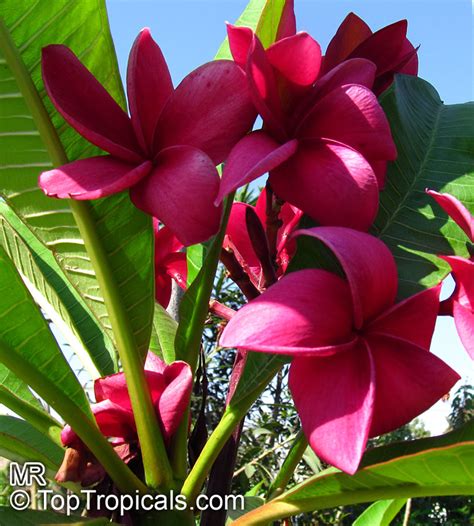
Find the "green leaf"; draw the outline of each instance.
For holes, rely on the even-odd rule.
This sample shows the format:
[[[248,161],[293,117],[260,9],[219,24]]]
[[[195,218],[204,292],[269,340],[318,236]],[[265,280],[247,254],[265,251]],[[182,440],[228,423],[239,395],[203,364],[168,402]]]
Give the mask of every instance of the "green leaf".
[[[314,474],[319,474],[322,470],[322,465],[320,460],[311,448],[312,447],[308,446],[304,453],[302,457],[304,461]]]
[[[394,499],[390,500],[383,500],[375,502],[371,505],[354,521],[353,526],[389,526],[392,521],[406,503],[408,499]]]
[[[27,421],[6,415],[0,415],[0,456],[7,458],[13,461],[22,462],[26,461],[41,462],[48,469],[48,478],[53,478],[62,462],[64,454],[64,449],[36,429]]]
[[[186,249],[187,263],[187,284],[189,287],[197,276],[199,272],[202,267],[205,257],[206,251],[204,244],[198,244],[190,246]]]
[[[0,246],[0,361],[18,377],[29,385],[67,421],[87,446],[98,459],[122,491],[133,491],[143,487],[140,481],[118,457],[109,443],[100,432],[93,417],[84,391],[58,347],[45,321],[4,249]]]
[[[285,363],[289,363],[290,358],[282,355],[274,355],[255,352],[249,352],[243,374],[240,379],[238,385],[230,403],[231,407],[247,397],[253,392],[261,388],[262,384],[267,385],[273,378]]]
[[[68,281],[53,255],[34,235],[5,203],[0,202],[0,243],[4,248],[20,273],[30,292],[46,314],[53,321],[93,378],[112,374],[117,371],[116,351],[108,335],[102,331],[96,319],[80,296]]]
[[[388,117],[398,152],[398,159],[388,167],[386,187],[381,194],[380,210],[372,232],[387,244],[395,256],[399,274],[399,296],[403,298],[423,289],[437,284],[448,272],[448,266],[435,254],[456,254],[462,256],[468,255],[465,245],[466,237],[462,231],[438,206],[425,192],[426,187],[439,191],[451,193],[463,202],[474,213],[474,194],[472,182],[474,175],[474,104],[470,103],[447,106],[443,104],[434,88],[424,80],[413,76],[397,75],[393,87],[382,95],[381,103]]]
[[[0,507],[0,526],[39,526],[53,524],[57,526],[65,525],[76,526],[113,526],[116,525],[105,518],[88,519],[84,517],[76,515],[66,515],[49,511],[33,510],[16,511],[8,507]]]
[[[359,471],[351,477],[334,468],[330,468],[312,477],[258,509],[242,517],[235,524],[249,526],[263,525],[269,522],[305,512],[382,499],[402,499],[413,497],[471,494],[474,483],[474,420],[459,430],[437,437],[390,445],[368,451],[364,457]]]
[[[151,219],[134,207],[126,193],[95,201],[89,205],[47,198],[37,186],[38,174],[54,164],[98,154],[98,149],[83,139],[63,121],[46,96],[41,78],[40,65],[41,48],[47,44],[60,43],[68,45],[103,84],[115,99],[125,108],[125,101],[103,0],[80,3],[70,0],[51,3],[7,0],[2,3],[2,14],[5,26],[2,31],[0,41],[0,79],[1,83],[0,104],[3,166],[0,172],[0,193],[22,220],[47,247],[52,250],[65,273],[105,331],[113,338],[110,321],[91,261],[87,253],[71,208],[87,216],[89,225],[100,239],[136,341],[143,355],[147,352],[154,307],[153,278],[153,236]],[[54,125],[53,129],[47,115],[37,98],[36,90],[40,93]],[[54,128],[65,151],[65,157],[58,143]]]
[[[232,509],[228,510],[227,517],[226,525],[231,524],[238,518],[248,512],[258,508],[264,504],[264,499],[260,497],[256,496],[244,496],[244,505],[243,509],[238,508],[236,509]]]
[[[178,324],[159,303],[156,303],[154,316],[152,338],[150,349],[164,361],[169,364],[176,360],[175,343],[174,345]]]
[[[413,76],[397,75],[393,86],[382,95],[381,103],[388,117],[398,152],[397,161],[389,163],[385,188],[380,195],[380,209],[371,233],[383,240],[393,253],[398,268],[399,282],[398,297],[402,299],[440,282],[450,270],[448,266],[436,254],[456,254],[464,257],[468,256],[465,234],[425,192],[426,188],[450,193],[462,201],[474,213],[474,194],[472,182],[474,175],[474,104],[470,103],[447,106],[443,104],[434,88],[424,80]],[[343,275],[341,268],[331,251],[320,242],[305,236],[300,236],[297,241],[298,250],[290,265],[290,271],[314,267],[330,270]],[[309,228],[316,225],[306,216],[300,228]]]
[[[234,25],[249,27],[254,30],[265,48],[268,47],[275,41],[284,6],[288,0],[250,0],[246,7]],[[226,37],[216,54],[215,59],[233,59],[229,47],[228,37]]]
[[[0,363],[0,403],[7,407],[19,416],[26,420],[34,427],[51,438],[56,444],[61,444],[60,439],[60,434],[62,426],[49,414],[44,409],[37,399],[31,392],[27,385],[4,366]]]
[[[38,308],[31,297],[12,263],[6,254],[0,246],[0,361],[17,376],[24,378],[19,372],[27,369],[32,371],[47,384],[53,384],[63,395],[69,399],[79,411],[91,416],[89,404],[81,386],[61,352]]]

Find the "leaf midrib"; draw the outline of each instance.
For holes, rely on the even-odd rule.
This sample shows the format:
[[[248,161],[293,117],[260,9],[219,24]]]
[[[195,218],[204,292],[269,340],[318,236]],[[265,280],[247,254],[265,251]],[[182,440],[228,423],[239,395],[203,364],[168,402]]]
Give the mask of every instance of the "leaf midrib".
[[[421,163],[420,167],[416,172],[416,174],[395,211],[388,218],[384,226],[376,235],[381,238],[382,238],[385,232],[390,228],[402,209],[404,208],[407,201],[411,195],[414,189],[422,178],[427,163],[431,156],[432,151],[438,132],[441,115],[445,107],[440,102],[434,122],[433,130],[427,150]]]

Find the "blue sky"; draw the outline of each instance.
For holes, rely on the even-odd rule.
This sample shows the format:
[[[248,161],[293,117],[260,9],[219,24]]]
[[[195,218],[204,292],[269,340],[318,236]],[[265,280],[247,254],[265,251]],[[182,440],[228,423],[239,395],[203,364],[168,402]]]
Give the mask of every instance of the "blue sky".
[[[435,86],[443,100],[449,104],[460,103],[473,99],[473,18],[472,5],[469,0],[344,0],[295,0],[298,30],[307,30],[321,45],[323,50],[348,12],[352,11],[360,16],[375,30],[400,19],[406,18],[409,24],[408,35],[414,45],[419,46],[419,75]],[[107,0],[111,28],[122,74],[124,76],[128,54],[133,41],[141,28],[149,27],[166,57],[175,85],[194,68],[212,59],[225,35],[225,21],[234,22],[247,4],[246,0]],[[466,379],[474,380],[472,364],[459,342],[452,319],[440,318],[437,325],[432,350]],[[444,416],[449,410],[449,405],[439,402],[424,418],[432,432],[442,432],[446,426]]]

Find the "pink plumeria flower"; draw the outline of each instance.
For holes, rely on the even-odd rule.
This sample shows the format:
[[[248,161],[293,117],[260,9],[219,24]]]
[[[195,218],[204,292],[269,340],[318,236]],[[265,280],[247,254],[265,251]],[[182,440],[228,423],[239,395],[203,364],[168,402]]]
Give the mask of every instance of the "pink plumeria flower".
[[[438,255],[441,259],[445,260],[450,266],[456,286],[454,291],[450,298],[442,302],[440,313],[453,316],[458,334],[469,356],[474,360],[474,256],[468,259],[457,256]],[[474,218],[464,205],[452,195],[446,193],[442,194],[428,189],[427,192],[459,226],[466,233],[470,242],[474,244]]]
[[[394,259],[387,247],[373,236],[343,227],[318,227],[312,229],[296,231],[296,235],[312,236],[328,247],[338,259],[345,274],[345,279],[325,270],[309,269],[290,273],[242,309],[229,321],[220,339],[220,345],[251,351],[286,354],[293,357],[290,369],[289,386],[306,435],[312,448],[321,459],[351,474],[357,470],[368,439],[398,428],[426,410],[444,395],[459,380],[459,375],[429,351],[430,344],[438,311],[440,286],[425,290],[399,303],[395,303],[398,280]]]
[[[366,59],[352,59],[342,64],[324,76],[320,77],[321,53],[319,44],[306,33],[302,32],[283,38],[265,50],[256,35],[248,28],[228,26],[228,33],[231,50],[235,61],[245,70],[253,101],[263,120],[263,129],[247,135],[232,149],[225,167],[216,204],[232,191],[269,171],[270,185],[278,197],[302,210],[320,224],[347,226],[366,231],[375,219],[378,208],[379,188],[383,183],[387,161],[395,159],[396,151],[386,117],[375,96],[370,89],[374,81],[376,66]]]
[[[255,241],[249,231],[246,219],[246,215],[249,211],[255,215],[263,230],[265,230],[267,217],[266,212],[267,194],[265,188],[259,196],[255,207],[245,203],[237,202],[233,204],[230,215],[223,246],[232,250],[241,266],[248,275],[253,284],[260,290],[262,282],[262,263],[255,251],[254,246]],[[276,251],[277,276],[281,277],[285,272],[296,250],[296,241],[289,237],[297,227],[298,223],[302,216],[302,211],[288,203],[284,203],[278,215],[281,225],[277,230]]]
[[[171,438],[178,428],[190,399],[192,388],[192,373],[189,365],[181,361],[177,361],[167,365],[153,353],[149,352],[144,366],[146,378],[157,417],[166,443],[169,444]],[[136,426],[124,373],[118,373],[106,377],[97,379],[94,384],[96,402],[91,408],[99,428],[104,436],[111,438],[116,450],[119,455],[130,456],[130,450],[126,447],[118,448],[124,445],[137,445],[138,438]],[[86,448],[71,426],[67,425],[62,429],[61,440],[64,446],[72,448],[78,451],[82,451]]]
[[[168,225],[185,246],[203,241],[218,231],[222,209],[213,205],[219,186],[219,178],[215,166],[224,160],[232,147],[250,128],[255,118],[255,111],[251,103],[245,76],[235,62],[224,60],[210,62],[192,71],[174,90],[167,65],[159,48],[146,28],[138,35],[130,54],[127,75],[127,86],[130,117],[125,113],[97,80],[81,63],[69,48],[62,45],[50,45],[43,49],[42,65],[45,88],[51,100],[64,119],[85,138],[110,154],[75,161],[41,174],[39,184],[48,196],[81,200],[97,199],[129,189],[131,198],[135,205]]]
[[[349,13],[340,26],[328,46],[323,62],[322,71],[327,73],[345,61],[355,58],[362,58],[372,61],[376,66],[376,73],[372,90],[378,95],[390,86],[396,72],[410,75],[418,75],[418,61],[416,49],[406,37],[407,29],[407,20],[401,20],[385,27],[373,33],[369,26],[359,17],[353,13]]]

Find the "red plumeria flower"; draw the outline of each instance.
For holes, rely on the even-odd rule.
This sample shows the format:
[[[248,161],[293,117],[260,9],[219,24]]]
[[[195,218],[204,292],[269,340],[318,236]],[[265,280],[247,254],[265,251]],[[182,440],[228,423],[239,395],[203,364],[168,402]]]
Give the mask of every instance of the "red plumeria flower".
[[[233,204],[230,215],[223,246],[232,250],[241,266],[257,289],[262,290],[262,262],[255,251],[254,244],[257,240],[252,238],[252,232],[249,231],[246,216],[249,212],[255,214],[264,232],[267,218],[266,210],[267,194],[264,189],[257,200],[255,207],[239,202]],[[277,218],[282,222],[277,232],[276,251],[277,277],[283,276],[296,250],[295,240],[290,239],[290,235],[297,227],[298,223],[302,216],[302,211],[285,202],[281,208]]]
[[[439,304],[440,286],[428,289],[396,304],[397,272],[394,260],[388,248],[379,240],[367,234],[340,227],[318,227],[312,229],[296,231],[296,235],[313,236],[329,248],[338,259],[345,274],[345,279],[325,270],[309,269],[290,273],[238,312],[224,329],[220,342],[223,346],[262,352],[286,354],[294,358],[290,367],[289,386],[306,435],[312,448],[323,460],[351,474],[356,471],[368,439],[390,431],[406,423],[427,409],[447,392],[460,376],[429,351]]]
[[[381,93],[391,85],[395,73],[402,73],[416,76],[418,72],[418,60],[416,50],[406,37],[407,29],[407,20],[401,20],[385,27],[373,33],[368,25],[363,20],[353,13],[349,13],[340,26],[329,44],[324,58],[322,70],[326,73],[348,59],[357,58],[367,59],[374,63],[377,67],[373,90],[377,95]]]
[[[376,67],[369,61],[360,58],[348,61],[315,82],[320,73],[321,53],[319,44],[307,33],[301,32],[278,41],[265,50],[257,37],[249,28],[228,26],[230,46],[234,59],[246,72],[253,101],[263,120],[263,129],[247,135],[233,149],[226,163],[216,204],[220,203],[223,197],[240,186],[268,172],[270,185],[278,197],[302,210],[320,224],[347,226],[366,231],[374,220],[378,207],[379,186],[377,176],[382,184],[387,161],[395,159],[396,151],[386,117],[371,89]]]
[[[103,87],[66,46],[52,45],[43,49],[42,65],[44,82],[48,95],[65,120],[89,141],[110,154],[76,161],[43,173],[40,177],[40,186],[48,196],[81,200],[101,198],[128,189],[135,205],[168,225],[184,245],[200,242],[214,234],[219,228],[221,209],[213,205],[219,186],[219,178],[215,166],[224,160],[232,147],[250,128],[255,118],[244,73],[231,61],[221,60],[206,64],[191,72],[174,90],[168,68],[160,49],[153,40],[148,29],[144,29],[135,40],[129,59],[127,77],[128,99],[131,117],[125,113]]]
[[[186,255],[182,250],[184,245],[180,242],[169,228],[165,226],[159,227],[159,222],[155,218],[154,222],[155,238],[155,291],[156,301],[165,308],[169,305],[172,289],[172,280],[174,279],[181,288],[186,289],[187,285],[187,262]]]
[[[455,289],[451,297],[442,302],[440,313],[453,316],[458,334],[466,350],[472,359],[474,359],[474,256],[469,259],[456,256],[438,255],[450,265],[453,278],[456,284]],[[433,197],[444,210],[465,232],[471,243],[474,243],[474,218],[464,205],[455,198],[449,194],[442,194],[428,189],[427,193]]]
[[[178,428],[190,399],[192,388],[192,373],[188,363],[177,361],[167,365],[154,354],[149,352],[144,366],[146,378],[152,399],[166,444]],[[95,399],[97,403],[92,405],[92,410],[99,428],[104,436],[112,438],[117,453],[129,456],[131,451],[127,448],[117,448],[125,444],[136,444],[138,439],[135,421],[125,379],[124,373],[118,373],[103,378],[97,379],[94,384]],[[70,426],[66,425],[61,434],[61,439],[64,446],[70,447],[78,451],[84,450],[84,446],[78,436]]]

